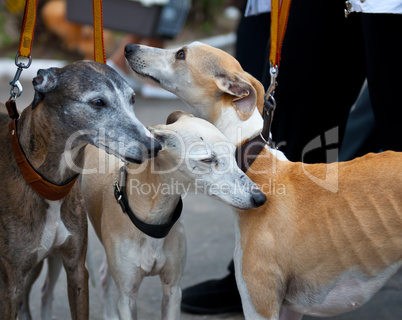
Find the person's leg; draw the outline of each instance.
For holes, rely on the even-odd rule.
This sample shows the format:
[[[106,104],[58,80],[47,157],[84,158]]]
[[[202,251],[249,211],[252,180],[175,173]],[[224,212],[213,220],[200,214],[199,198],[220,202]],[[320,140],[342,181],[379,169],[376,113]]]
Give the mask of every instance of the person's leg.
[[[380,137],[383,150],[389,150],[402,151],[402,127],[401,123],[402,115],[402,104],[400,98],[400,91],[402,87],[402,41],[401,37],[402,23],[402,15],[396,14],[362,14],[362,25],[365,38],[365,42],[367,59],[367,74],[370,97]]]
[[[376,127],[375,120],[370,101],[370,98],[367,85],[366,84],[354,107],[350,112],[341,148],[339,154],[339,161],[347,161],[366,154],[370,152],[377,152],[381,150],[381,145],[379,139],[378,131]]]
[[[365,77],[364,45],[359,15],[351,15],[346,20],[343,13],[344,1],[327,1],[293,0],[291,6],[288,24],[282,50],[282,58],[279,70],[278,85],[275,95],[277,106],[274,117],[272,131],[274,140],[285,154],[292,161],[301,161],[309,163],[330,162],[337,159],[327,159],[327,148],[334,149],[340,147],[350,108],[357,98]],[[324,138],[326,132],[334,128],[335,137],[330,140],[337,142],[326,147],[327,142],[321,141],[323,147],[313,149],[309,151],[304,148],[314,139]],[[270,83],[266,72],[264,82],[265,88]]]

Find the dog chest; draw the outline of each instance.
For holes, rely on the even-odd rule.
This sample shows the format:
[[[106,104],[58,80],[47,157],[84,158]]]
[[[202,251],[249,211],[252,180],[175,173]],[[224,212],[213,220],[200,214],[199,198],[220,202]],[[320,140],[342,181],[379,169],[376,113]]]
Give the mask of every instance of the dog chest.
[[[311,286],[300,286],[298,292],[288,292],[284,304],[296,311],[305,314],[322,317],[333,316],[349,311],[353,310],[367,302],[385,283],[399,268],[402,263],[395,263],[375,276],[368,277],[357,270],[352,270],[346,271],[333,281],[332,285],[326,286],[315,285],[315,289]]]
[[[46,220],[45,224],[41,238],[40,245],[36,250],[38,255],[38,261],[41,261],[51,250],[51,249],[59,246],[63,244],[71,233],[67,229],[61,219],[61,206],[63,200],[57,201],[51,201],[45,200],[49,206],[46,212]]]

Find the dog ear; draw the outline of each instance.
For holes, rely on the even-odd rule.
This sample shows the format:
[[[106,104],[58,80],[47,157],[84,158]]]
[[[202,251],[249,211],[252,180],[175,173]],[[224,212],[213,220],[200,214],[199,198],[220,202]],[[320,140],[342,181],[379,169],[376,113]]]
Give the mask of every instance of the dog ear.
[[[236,110],[241,120],[247,120],[252,114],[256,106],[257,93],[252,84],[238,74],[227,74],[220,74],[216,76],[216,83],[219,89],[233,97],[232,99],[232,103]]]
[[[265,90],[264,87],[261,82],[254,77],[250,74],[246,72],[241,73],[241,77],[247,80],[252,86],[255,89],[256,93],[256,104],[260,114],[262,115],[264,103]]]
[[[176,110],[178,111],[173,111],[168,117],[166,121],[167,126],[168,125],[174,123],[180,118],[183,116],[188,117],[195,117],[191,114],[180,110]]]
[[[35,91],[34,100],[32,105],[32,109],[35,108],[38,103],[44,99],[45,93],[46,93],[54,89],[57,85],[57,81],[56,70],[58,68],[51,68],[47,69],[39,69],[37,73],[37,76],[33,79],[32,83]]]

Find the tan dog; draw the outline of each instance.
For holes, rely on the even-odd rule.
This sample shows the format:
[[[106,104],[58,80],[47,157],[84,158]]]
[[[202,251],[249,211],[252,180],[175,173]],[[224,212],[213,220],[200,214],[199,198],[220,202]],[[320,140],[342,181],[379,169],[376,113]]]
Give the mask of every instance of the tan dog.
[[[237,166],[234,156],[234,149],[221,132],[208,122],[181,112],[175,112],[169,116],[170,125],[159,125],[150,129],[163,146],[157,157],[141,165],[129,164],[126,182],[128,203],[135,215],[142,221],[159,227],[173,219],[182,194],[193,191],[201,192],[224,202],[238,209],[249,209],[258,207],[265,202],[266,197]],[[116,201],[112,187],[115,182],[119,181],[119,168],[124,164],[116,158],[89,146],[86,151],[85,171],[81,178],[81,187],[91,222],[106,251],[107,264],[103,266],[102,284],[104,293],[104,319],[136,319],[136,298],[139,287],[144,277],[159,275],[163,285],[162,319],[179,319],[180,313],[181,290],[179,284],[186,257],[186,244],[182,221],[178,220],[166,236],[156,237],[145,233],[132,223]],[[117,286],[119,294],[116,313],[112,297],[109,290],[110,276],[112,276]],[[107,173],[90,173],[94,170]]]
[[[247,175],[267,194],[268,200],[264,206],[247,211],[238,211],[236,247],[234,256],[237,282],[241,295],[246,319],[255,320],[265,319],[298,320],[305,314],[317,316],[331,316],[352,310],[368,301],[398,269],[402,262],[402,154],[393,152],[367,155],[349,162],[307,165],[288,161],[281,152],[265,147],[248,170]],[[262,85],[243,70],[233,57],[220,50],[197,42],[175,50],[166,50],[134,45],[126,45],[126,57],[130,65],[137,74],[174,93],[195,110],[198,115],[212,122],[237,146],[258,135],[262,128],[262,121],[257,108],[261,111],[264,91]]]

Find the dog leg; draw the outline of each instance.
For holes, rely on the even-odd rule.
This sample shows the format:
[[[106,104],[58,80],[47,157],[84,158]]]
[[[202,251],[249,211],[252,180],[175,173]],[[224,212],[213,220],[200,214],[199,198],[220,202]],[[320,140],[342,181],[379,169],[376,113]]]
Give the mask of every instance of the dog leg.
[[[44,284],[42,288],[42,294],[41,317],[42,320],[52,320],[52,305],[54,294],[54,289],[62,267],[62,261],[59,256],[53,256],[48,258],[48,271],[46,279]]]
[[[100,270],[101,275],[100,278],[102,289],[102,295],[104,303],[103,309],[103,314],[104,320],[119,320],[112,293],[111,287],[113,283],[111,275],[108,267],[107,258],[105,254]]]
[[[119,293],[118,301],[117,302],[119,317],[120,319],[135,320],[137,319],[137,300],[138,290],[143,278],[143,277],[137,268],[136,270],[134,266],[130,266],[129,270],[130,275],[129,276],[127,270],[124,271],[124,273],[117,273],[126,275],[123,277],[121,282],[115,280]],[[134,271],[130,270],[130,267],[133,267]]]
[[[32,286],[35,281],[38,277],[42,269],[43,265],[43,261],[42,261],[32,269],[31,270],[26,278],[24,288],[22,303],[19,309],[18,315],[18,319],[21,320],[31,320],[32,318],[29,307],[29,297]]]
[[[162,312],[162,320],[175,320],[180,318],[180,311],[181,293],[181,289],[178,282],[172,283],[164,283],[162,280],[163,286]]]
[[[11,319],[9,320],[17,319],[17,313],[18,309],[17,306],[20,305],[22,299],[21,296],[22,289],[19,285],[15,286],[10,286],[7,282],[7,278],[5,285],[1,288],[0,299],[1,297],[0,308],[0,319]],[[17,293],[20,292],[20,294]]]
[[[175,252],[174,256],[167,255],[165,264],[161,270],[160,277],[163,287],[162,310],[162,320],[180,320],[180,306],[182,294],[180,286],[180,282],[184,267],[186,256],[186,241],[184,231],[183,233],[177,232],[176,241],[170,241],[166,246],[169,252]],[[180,223],[182,229],[181,221],[177,223],[177,229]]]
[[[118,310],[119,319],[130,320],[137,320],[137,300],[138,290],[144,277],[144,274],[136,263],[135,259],[128,260],[127,257],[135,257],[135,253],[128,251],[123,253],[118,246],[108,245],[108,243],[105,247],[108,258],[108,265],[109,271],[112,275],[118,290],[117,310]]]
[[[68,293],[69,303],[71,312],[71,316],[73,320],[84,319],[89,319],[89,302],[88,279],[88,273],[85,266],[85,250],[78,262],[74,258],[72,261],[64,260],[63,261],[66,272],[67,277]]]

